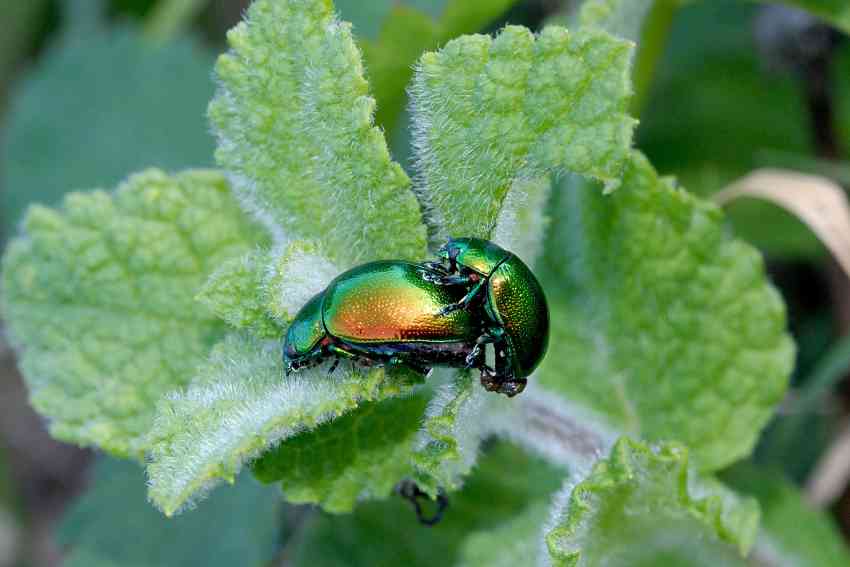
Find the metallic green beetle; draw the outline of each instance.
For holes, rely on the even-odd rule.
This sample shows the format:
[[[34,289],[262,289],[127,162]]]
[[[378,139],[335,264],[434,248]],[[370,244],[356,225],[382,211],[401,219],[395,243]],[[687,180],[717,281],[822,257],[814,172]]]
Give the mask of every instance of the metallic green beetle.
[[[544,357],[548,341],[549,327],[548,310],[542,288],[530,270],[516,256],[486,240],[466,238],[452,240],[439,251],[440,261],[419,264],[401,261],[380,261],[362,265],[341,274],[301,309],[285,336],[283,354],[287,374],[334,357],[333,372],[341,357],[368,364],[402,364],[425,374],[434,366],[478,368],[485,388],[512,396],[524,390],[527,377]],[[492,342],[496,354],[495,367],[487,366],[484,346]]]

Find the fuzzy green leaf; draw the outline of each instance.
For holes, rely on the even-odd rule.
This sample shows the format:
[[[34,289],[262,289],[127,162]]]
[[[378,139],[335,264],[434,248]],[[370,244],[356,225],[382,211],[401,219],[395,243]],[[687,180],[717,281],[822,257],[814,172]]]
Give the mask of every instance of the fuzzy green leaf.
[[[179,519],[167,520],[151,507],[145,496],[144,472],[133,463],[105,459],[96,464],[92,488],[80,498],[64,517],[59,534],[60,542],[70,550],[62,563],[69,567],[175,567],[203,565],[207,567],[258,567],[269,564],[274,555],[276,539],[279,535],[281,502],[251,478],[242,478],[234,490],[222,492],[201,505],[197,513]]]
[[[295,503],[318,503],[327,511],[336,513],[351,512],[358,500],[386,498],[400,479],[410,476],[414,468],[410,458],[428,397],[421,392],[417,395],[375,403],[363,404],[355,410],[310,432],[293,437],[267,453],[253,465],[255,476],[265,482],[280,481],[286,500]]]
[[[753,248],[726,235],[721,210],[677,188],[671,180],[660,178],[642,155],[635,153],[627,166],[621,190],[606,196],[592,186],[562,186],[552,203],[553,227],[541,275],[549,297],[552,316],[551,349],[536,377],[540,384],[603,416],[610,426],[648,440],[677,440],[691,448],[698,468],[713,471],[749,453],[760,431],[785,392],[794,357],[794,344],[787,333],[784,304],[765,276],[762,259]]]
[[[752,558],[754,563],[759,564],[759,559],[763,559],[762,563],[795,567],[842,567],[850,564],[850,550],[834,522],[824,511],[814,509],[807,503],[797,488],[775,471],[761,469],[751,465],[737,465],[723,475],[723,479],[736,489],[757,499],[762,508],[762,528],[757,539]]]
[[[242,257],[231,260],[214,272],[198,295],[198,299],[234,328],[249,331],[260,338],[273,339],[282,337],[286,327],[306,302],[326,287],[330,281],[340,273],[340,269],[324,257],[315,243],[302,241],[294,241],[274,252],[254,250]]]
[[[396,567],[400,565],[411,567],[430,567],[455,564],[466,536],[477,531],[493,529],[524,511],[529,504],[548,497],[558,489],[563,472],[504,443],[499,443],[487,450],[462,490],[450,496],[450,504],[440,524],[429,530],[418,523],[410,504],[396,497],[384,502],[366,502],[357,507],[351,516],[318,515],[304,524],[300,537],[287,552],[295,567]]]
[[[112,453],[139,457],[146,448],[144,437],[152,422],[155,404],[163,393],[186,384],[212,344],[225,333],[224,325],[193,298],[206,278],[221,263],[248,250],[260,238],[233,201],[224,178],[216,172],[194,171],[170,177],[155,169],[133,176],[112,195],[99,191],[67,196],[59,212],[38,206],[31,208],[24,223],[24,235],[12,242],[3,260],[3,311],[14,343],[21,349],[20,365],[30,387],[32,405],[50,420],[50,432],[57,438],[87,446],[94,445]]]
[[[305,370],[285,378],[279,342],[264,344],[243,335],[232,335],[215,347],[209,359],[186,390],[172,393],[161,401],[149,436],[150,458],[148,467],[150,499],[168,515],[174,514],[204,495],[212,486],[223,481],[232,482],[242,466],[283,440],[293,437],[353,410],[364,402],[378,400],[409,391],[410,375],[397,373],[387,374],[381,368],[363,374],[342,368],[330,377],[325,369]]]
[[[232,259],[222,265],[211,275],[196,298],[206,305],[219,317],[236,329],[249,330],[259,337],[272,339],[280,337],[283,331],[281,325],[270,316],[267,306],[269,299],[265,291],[264,275],[271,260],[269,253],[257,250],[250,252],[244,256]]]
[[[439,489],[456,490],[462,485],[464,478],[475,464],[481,442],[486,437],[500,431],[502,425],[513,423],[514,413],[518,408],[514,401],[485,391],[479,384],[478,374],[474,372],[448,372],[452,380],[440,387],[430,402],[423,422],[413,458],[415,465],[415,478],[419,487],[435,497]]]
[[[351,36],[350,25],[336,20],[330,0],[257,0],[248,8],[246,20],[227,34],[232,51],[220,57],[216,68],[221,87],[208,112],[219,138],[217,161],[233,174],[235,189],[243,204],[268,225],[279,242],[297,238],[317,240],[325,256],[342,267],[377,258],[421,258],[425,251],[425,231],[419,207],[403,169],[390,158],[382,132],[373,124],[374,100],[370,98],[359,54]]]
[[[597,463],[588,477],[574,487],[568,486],[560,510],[554,515],[554,525],[545,537],[552,564],[557,567],[593,565],[744,565],[735,554],[735,546],[744,555],[754,540],[758,519],[758,505],[751,499],[739,500],[718,483],[702,484],[689,471],[686,450],[673,446],[664,446],[654,449],[624,438],[614,446],[610,458]]]
[[[509,188],[519,180],[535,180],[550,171],[567,170],[602,180],[610,190],[616,187],[629,149],[634,120],[625,114],[630,89],[628,80],[631,44],[598,31],[582,31],[573,34],[560,27],[548,27],[537,37],[523,27],[507,26],[495,39],[488,36],[464,36],[449,43],[440,51],[422,56],[412,88],[416,151],[421,181],[420,194],[438,235],[488,236],[492,231]]]

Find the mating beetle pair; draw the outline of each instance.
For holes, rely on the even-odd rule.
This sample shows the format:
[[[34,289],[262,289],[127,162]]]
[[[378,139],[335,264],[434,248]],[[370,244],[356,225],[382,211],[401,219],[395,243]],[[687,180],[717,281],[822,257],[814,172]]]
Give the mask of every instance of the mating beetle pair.
[[[367,364],[401,364],[425,374],[434,366],[480,369],[483,387],[512,397],[525,389],[526,379],[543,359],[548,344],[549,314],[543,290],[533,273],[518,257],[489,241],[473,238],[451,239],[438,253],[439,261],[416,263],[401,261],[377,261],[358,266],[340,275],[322,292],[313,297],[299,312],[286,334],[283,351],[286,373],[323,362],[326,357],[335,358],[331,372],[343,357]],[[495,362],[493,368],[486,363],[485,349],[486,344],[494,344]]]

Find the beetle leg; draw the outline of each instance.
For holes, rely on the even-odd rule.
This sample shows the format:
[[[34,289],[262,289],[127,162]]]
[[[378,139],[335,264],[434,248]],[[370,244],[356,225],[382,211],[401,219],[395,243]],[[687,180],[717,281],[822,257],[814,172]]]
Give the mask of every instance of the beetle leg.
[[[413,504],[418,521],[422,524],[428,526],[432,526],[438,523],[441,519],[445,510],[448,506],[448,499],[442,488],[438,489],[436,501],[437,505],[437,510],[431,518],[425,517],[422,507],[420,503],[420,499],[428,499],[427,494],[423,491],[411,480],[404,480],[395,488],[399,495]]]
[[[445,265],[441,262],[430,261],[422,262],[422,266],[428,269],[446,274],[451,273]]]
[[[339,364],[341,358],[337,357],[334,361],[330,367],[328,371],[328,375],[332,375],[336,369]]]
[[[353,361],[358,358],[358,354],[350,351],[338,345],[331,344],[326,347],[326,353],[337,356],[328,371],[328,375],[331,375],[336,369],[342,357]]]
[[[477,281],[479,276],[476,274],[463,275],[457,274],[453,274],[443,271],[442,273],[425,270],[421,270],[420,273],[425,280],[429,282],[444,286],[457,285],[468,285]]]
[[[478,337],[473,348],[467,356],[465,360],[466,364],[465,368],[468,369],[478,366],[480,362],[483,363],[483,358],[484,352],[483,345],[489,344],[494,342],[498,339],[489,333],[485,333]]]
[[[527,384],[527,378],[515,378],[506,349],[506,345],[503,341],[503,329],[492,329],[488,332],[495,336],[493,341],[496,347],[496,368],[494,370],[484,365],[481,369],[481,384],[486,390],[496,392],[512,397],[522,392],[525,388]]]
[[[454,311],[466,308],[475,298],[481,291],[486,283],[487,280],[483,279],[478,279],[478,275],[474,274],[468,277],[474,277],[479,280],[462,299],[456,303],[448,305],[439,311],[439,315],[446,315]],[[475,281],[473,278],[468,281]]]

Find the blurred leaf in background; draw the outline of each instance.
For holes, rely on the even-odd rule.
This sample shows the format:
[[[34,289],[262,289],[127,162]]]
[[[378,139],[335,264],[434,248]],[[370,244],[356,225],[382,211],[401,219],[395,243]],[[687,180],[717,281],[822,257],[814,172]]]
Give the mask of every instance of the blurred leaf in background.
[[[64,517],[58,539],[69,550],[63,565],[70,567],[158,566],[163,567],[203,565],[207,567],[232,566],[256,567],[268,564],[274,557],[282,508],[281,500],[250,477],[241,478],[234,488],[216,493],[192,513],[178,519],[168,519],[147,502],[144,470],[135,463],[104,458],[95,467],[92,487]]]
[[[30,0],[23,2],[5,2],[3,8],[4,32],[0,37],[0,105],[4,102],[7,87],[21,64],[21,59],[31,45],[38,33],[38,29],[48,5],[48,0]]]
[[[780,165],[789,155],[811,157],[814,151],[810,138],[810,125],[802,92],[793,77],[772,71],[759,58],[753,27],[760,6],[726,0],[699,2],[682,8],[675,18],[664,57],[658,66],[657,79],[637,133],[638,144],[648,155],[659,171],[674,174],[688,190],[703,196],[709,196],[760,165]],[[730,206],[728,212],[737,235],[753,243],[773,257],[806,257],[826,254],[815,237],[796,218],[772,205],[743,199]]]
[[[850,565],[850,551],[834,523],[823,511],[817,510],[807,504],[798,489],[774,470],[762,468],[745,462],[733,467],[723,474],[723,480],[742,493],[755,497],[760,503],[762,514],[758,549],[771,551],[772,557],[752,557],[752,564],[808,566],[815,567],[837,567]]]
[[[840,47],[833,63],[832,75],[835,79],[834,99],[836,104],[836,119],[839,139],[844,145],[845,154],[843,163],[839,167],[840,182],[846,187],[850,185],[850,39],[845,37],[843,43]]]
[[[95,24],[93,33],[82,33],[78,21],[47,52],[10,102],[8,121],[0,154],[0,177],[3,236],[7,237],[29,203],[55,204],[65,192],[75,189],[113,186],[130,172],[154,165],[167,170],[208,165],[212,163],[213,140],[208,131],[204,108],[214,93],[210,72],[213,56],[193,40],[182,39],[155,45],[146,41],[136,28],[127,25],[104,30]]]
[[[14,490],[8,472],[4,447],[0,446],[0,567],[12,566],[17,550],[18,529],[15,511]]]
[[[459,35],[479,31],[509,9],[518,0],[406,0],[399,2],[391,0],[336,0],[335,5],[343,20],[351,21],[365,60],[369,80],[378,103],[376,122],[391,133],[405,105],[405,90],[412,79],[414,63],[424,51],[435,49],[450,39]]]
[[[335,5],[341,19],[352,22],[357,42],[362,51],[371,91],[377,102],[376,123],[385,129],[395,159],[407,168],[411,157],[411,151],[407,90],[412,78],[416,62],[424,51],[436,49],[453,37],[464,34],[480,32],[503,16],[519,0],[371,0],[367,3],[360,0],[336,0]]]

